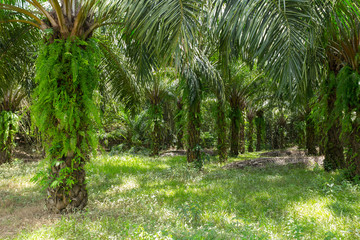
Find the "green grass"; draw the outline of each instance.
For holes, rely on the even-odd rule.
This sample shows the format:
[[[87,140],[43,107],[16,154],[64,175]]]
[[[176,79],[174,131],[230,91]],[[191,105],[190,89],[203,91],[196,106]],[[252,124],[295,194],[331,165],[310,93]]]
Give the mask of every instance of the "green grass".
[[[338,173],[328,174],[318,167],[310,168],[298,166],[274,166],[261,169],[248,168],[243,170],[224,170],[213,160],[205,166],[204,172],[199,172],[186,166],[186,159],[182,157],[153,158],[141,156],[124,155],[122,156],[100,156],[87,165],[89,203],[85,212],[61,216],[49,215],[50,220],[42,224],[34,224],[24,227],[22,231],[17,231],[9,237],[16,239],[360,239],[360,187],[341,180]],[[11,165],[0,166],[0,195],[8,206],[0,206],[0,212],[6,209],[6,213],[13,214],[29,205],[42,205],[45,194],[40,188],[29,182],[35,171],[36,163],[26,164],[19,161]],[[229,161],[258,156],[254,154]]]

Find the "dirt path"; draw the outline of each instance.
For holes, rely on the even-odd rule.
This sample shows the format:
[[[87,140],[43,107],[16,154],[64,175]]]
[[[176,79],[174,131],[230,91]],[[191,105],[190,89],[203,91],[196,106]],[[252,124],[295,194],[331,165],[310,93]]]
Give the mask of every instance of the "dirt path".
[[[25,162],[33,162],[41,160],[44,156],[31,146],[29,145],[19,145],[14,149],[13,158],[21,159]]]
[[[159,155],[162,157],[166,157],[171,156],[171,157],[176,156],[185,156],[186,154],[186,150],[168,150],[163,152]],[[211,156],[215,156],[216,155],[216,151],[209,149],[203,149],[202,151],[203,153]]]
[[[14,204],[9,202],[5,202],[4,205],[7,205],[5,209],[1,207],[0,220],[0,239],[6,238],[10,238],[14,237],[20,233],[24,230],[34,230],[44,225],[48,225],[53,223],[59,220],[60,216],[53,214],[49,214],[44,208],[44,203],[43,201],[37,202],[27,205],[17,206]]]
[[[280,166],[292,164],[299,164],[312,165],[316,164],[321,165],[323,164],[324,156],[306,156],[305,152],[301,150],[291,149],[287,150],[273,151],[264,153],[260,155],[261,157],[259,158],[233,162],[223,167],[225,169],[241,169],[247,167],[264,167],[268,165],[280,165]]]

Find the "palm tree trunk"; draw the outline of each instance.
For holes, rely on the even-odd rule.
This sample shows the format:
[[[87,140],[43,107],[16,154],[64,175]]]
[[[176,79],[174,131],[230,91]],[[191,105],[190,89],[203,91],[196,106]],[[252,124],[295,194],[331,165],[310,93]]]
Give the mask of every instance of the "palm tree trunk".
[[[222,100],[218,98],[217,115],[217,125],[218,141],[217,146],[219,158],[219,162],[226,162],[227,160],[227,147],[226,136],[227,138],[226,129],[227,125],[226,127],[225,109],[224,108],[225,106]]]
[[[165,136],[161,136],[160,134],[160,142],[161,140],[160,146],[166,147],[166,149],[168,149],[172,147],[174,142],[175,125],[174,118],[174,112],[172,106],[172,104],[168,103],[164,103],[163,110],[163,119],[166,124],[167,127],[164,130]]]
[[[279,124],[277,124],[273,126],[272,133],[272,148],[274,149],[278,149],[280,148],[279,141],[280,143],[279,137],[280,139],[280,128]]]
[[[0,150],[0,165],[6,163],[10,163],[11,161],[11,154],[8,150],[4,149],[2,150]]]
[[[240,153],[243,154],[245,153],[245,125],[242,121],[240,124]]]
[[[201,101],[199,100],[189,106],[188,119],[188,140],[187,159],[188,163],[196,162],[195,163],[196,165],[200,170],[202,166],[201,157],[200,134],[201,121],[200,117],[201,111],[200,112]]]
[[[254,146],[253,148],[254,141],[253,137],[254,133],[254,120],[251,116],[250,118],[248,118],[249,123],[248,134],[248,144],[249,144],[248,148],[248,152],[254,152]]]
[[[161,142],[161,128],[158,120],[155,120],[154,123],[154,128],[152,134],[152,141],[153,139],[152,146],[152,156],[158,156],[159,154]]]
[[[284,115],[282,114],[279,119],[278,122],[278,146],[280,149],[284,149],[285,147],[285,135],[286,123],[286,119]]]
[[[153,123],[154,125],[152,131],[152,156],[158,156],[159,154],[161,142],[161,129],[160,122],[162,117],[161,108],[161,107],[158,100],[157,102],[157,98],[153,98],[155,99],[155,101],[151,103],[152,115],[153,119]]]
[[[325,155],[325,149],[326,141],[325,132],[322,128],[320,133],[325,134],[321,136],[319,140],[319,155]]]
[[[262,140],[261,142],[262,135],[261,137],[262,133],[261,135],[262,128],[260,124],[258,127],[257,125],[257,131],[256,129],[257,133],[257,137],[256,148],[257,153],[259,151],[261,151],[261,145],[262,143],[261,144]]]
[[[325,151],[324,168],[326,171],[330,171],[345,167],[344,151],[342,143],[340,139],[341,130],[341,126],[339,117],[335,116],[334,111],[335,111],[336,93],[336,87],[330,87],[327,102],[327,111],[328,123],[330,126],[327,132],[327,141],[325,147]]]
[[[183,139],[184,132],[183,131],[183,102],[181,98],[178,98],[177,103],[177,110],[176,119],[177,143],[177,149],[182,149],[184,148],[182,139]]]
[[[259,110],[258,112],[257,110],[256,127],[257,140],[256,145],[256,151],[261,151],[262,137],[262,128],[264,120],[263,114],[265,113],[261,110]]]
[[[239,136],[241,115],[240,110],[237,106],[232,106],[231,109],[231,117],[230,115],[231,120],[231,124],[230,129],[231,133],[230,148],[230,154],[235,157],[238,156],[239,152]]]
[[[240,111],[240,117],[241,115],[240,120],[240,153],[243,154],[245,153],[245,120],[243,114],[243,110]]]
[[[5,145],[0,144],[0,165],[6,163],[10,163],[12,159],[13,143],[13,136],[8,136],[8,139],[6,139]],[[9,126],[9,132],[11,132],[11,126]]]
[[[326,171],[330,171],[342,168],[345,166],[345,162],[344,155],[343,151],[344,151],[342,143],[340,139],[341,129],[340,124],[337,120],[334,124],[333,122],[332,125],[328,131],[327,134],[327,141],[325,147],[325,151],[324,168]]]
[[[183,140],[183,130],[181,129],[179,129],[177,133],[177,148],[178,150],[181,149],[185,148],[183,146],[182,138]]]
[[[273,120],[271,119],[269,119],[266,123],[266,130],[265,132],[266,136],[265,140],[267,145],[267,149],[270,150],[270,149],[274,149],[274,137],[273,122],[272,124]]]
[[[310,115],[311,111],[311,110],[309,107],[306,111],[305,117],[306,123],[306,144],[307,154],[310,155],[317,155],[316,144],[315,128],[314,123]]]
[[[86,187],[85,178],[86,175],[84,167],[86,161],[83,158],[78,161],[74,161],[72,155],[67,158],[63,158],[60,165],[51,167],[51,175],[50,179],[53,183],[59,176],[62,171],[66,171],[69,169],[74,169],[67,177],[68,180],[72,179],[76,182],[68,189],[66,189],[70,186],[67,186],[63,183],[56,187],[48,187],[47,192],[46,205],[49,211],[56,213],[67,212],[74,212],[78,210],[82,210],[87,204],[88,200],[88,195]]]
[[[285,141],[284,130],[281,126],[280,128],[279,137],[279,147],[280,149],[284,149],[285,147]]]

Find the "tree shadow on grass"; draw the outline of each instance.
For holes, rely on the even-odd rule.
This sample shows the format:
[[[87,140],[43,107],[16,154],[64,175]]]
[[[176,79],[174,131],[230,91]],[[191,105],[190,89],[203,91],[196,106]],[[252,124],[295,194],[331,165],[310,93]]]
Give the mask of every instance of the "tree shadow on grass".
[[[0,189],[0,209],[5,208],[3,209],[22,207],[26,205],[38,202],[39,199],[44,198],[44,194],[39,187],[35,186],[36,187],[32,187],[21,189],[22,190],[11,189],[3,190],[5,189]]]
[[[0,239],[16,236],[22,231],[28,229],[35,229],[45,224],[52,223],[58,219],[57,215],[48,213],[45,208],[45,193],[37,186],[20,189],[22,190],[16,189],[0,190]]]

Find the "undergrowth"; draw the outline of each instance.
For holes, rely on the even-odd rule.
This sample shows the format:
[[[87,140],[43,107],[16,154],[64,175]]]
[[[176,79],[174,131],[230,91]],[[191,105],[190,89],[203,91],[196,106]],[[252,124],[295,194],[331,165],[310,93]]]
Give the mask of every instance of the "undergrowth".
[[[224,170],[212,159],[205,166],[203,171],[199,172],[195,169],[187,167],[185,157],[170,157],[154,158],[132,155],[120,155],[108,156],[104,155],[92,160],[87,166],[89,204],[85,212],[66,215],[56,218],[53,223],[27,229],[12,236],[15,239],[360,239],[360,204],[358,200],[360,196],[360,190],[358,186],[342,180],[339,173],[328,174],[319,167],[309,168],[298,166],[270,166],[262,169],[248,168],[241,170]],[[18,161],[12,165],[0,166],[0,191],[8,197],[14,194],[29,193],[29,189],[35,191],[40,190],[29,185],[28,181],[34,173],[35,164],[22,163]],[[41,200],[46,194],[32,194],[32,197]],[[246,157],[257,157],[253,154]],[[21,211],[15,207],[14,211]]]

